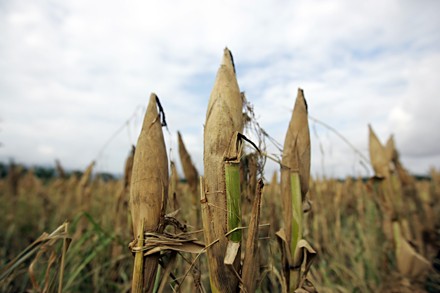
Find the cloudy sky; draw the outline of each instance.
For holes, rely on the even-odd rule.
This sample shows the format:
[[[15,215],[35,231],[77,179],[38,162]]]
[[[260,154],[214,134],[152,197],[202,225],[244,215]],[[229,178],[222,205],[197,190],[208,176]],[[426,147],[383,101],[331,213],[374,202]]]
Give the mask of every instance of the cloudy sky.
[[[427,173],[431,165],[440,168],[440,114],[440,16],[440,2],[435,0],[407,1],[100,1],[35,1],[7,0],[0,3],[0,161],[7,162],[12,158],[20,163],[51,165],[57,157],[67,169],[83,169],[91,160],[96,160],[98,171],[121,173],[130,145],[136,142],[147,101],[151,92],[155,92],[161,99],[169,125],[165,136],[172,160],[178,160],[176,131],[180,130],[199,171],[203,169],[203,125],[209,96],[225,45],[233,52],[239,86],[253,106],[260,125],[282,144],[298,87],[304,88],[311,116],[333,127],[368,158],[368,122],[372,125],[383,142],[393,133],[404,164],[412,173]],[[330,176],[371,175],[371,171],[358,162],[362,158],[334,133],[316,122],[310,121],[312,145],[312,173]],[[277,167],[268,163],[266,171],[270,173]],[[268,144],[268,151],[278,154],[276,148]]]

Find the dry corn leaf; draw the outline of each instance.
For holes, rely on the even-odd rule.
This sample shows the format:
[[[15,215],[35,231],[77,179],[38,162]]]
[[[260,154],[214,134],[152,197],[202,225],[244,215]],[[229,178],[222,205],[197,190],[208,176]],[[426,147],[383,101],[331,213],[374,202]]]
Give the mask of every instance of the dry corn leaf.
[[[197,196],[198,177],[199,177],[197,169],[195,167],[187,150],[184,143],[180,132],[178,132],[178,149],[184,175],[193,193],[195,199]],[[197,201],[192,202],[195,204],[196,202]]]
[[[250,222],[249,225],[244,257],[242,275],[243,285],[245,289],[241,291],[250,292],[255,292],[256,285],[259,275],[259,260],[258,245],[260,216],[261,206],[261,202],[262,190],[264,186],[262,179],[259,179],[258,182],[256,193],[253,199],[253,203]]]
[[[393,223],[394,236],[396,248],[396,253],[397,265],[399,272],[405,276],[410,278],[415,279],[419,278],[423,276],[428,272],[431,267],[431,265],[429,261],[415,251],[414,249],[404,238],[398,222]]]
[[[174,162],[172,161],[170,162],[171,176],[170,174],[169,189],[168,203],[170,211],[174,211],[179,210],[179,203],[177,198],[178,190],[177,191],[178,187],[179,177],[178,179],[177,169]]]
[[[391,135],[388,139],[385,145],[385,149],[388,161],[390,162],[394,162],[398,157],[398,155],[396,149],[393,135]]]
[[[124,171],[123,183],[124,187],[129,188],[130,184],[131,184],[131,180],[133,164],[135,151],[135,146],[132,146],[130,153],[125,162]]]
[[[387,151],[381,143],[370,125],[368,125],[369,129],[369,151],[371,164],[374,171],[376,177],[381,178],[388,178],[390,173],[389,164],[390,162],[388,158]]]

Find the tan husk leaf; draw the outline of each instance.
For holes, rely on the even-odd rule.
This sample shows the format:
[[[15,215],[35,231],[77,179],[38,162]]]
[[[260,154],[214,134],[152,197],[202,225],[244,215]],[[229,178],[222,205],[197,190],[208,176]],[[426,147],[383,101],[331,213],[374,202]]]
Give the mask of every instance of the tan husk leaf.
[[[395,244],[396,246],[396,253],[397,265],[399,272],[405,276],[410,278],[415,279],[423,277],[427,273],[431,266],[430,262],[425,258],[414,250],[414,249],[404,238],[398,222],[393,222]]]
[[[195,167],[187,150],[184,143],[180,132],[178,132],[178,149],[181,162],[184,175],[188,183],[193,194],[195,199],[198,197],[197,191],[198,187],[198,183],[199,177],[197,169]],[[195,205],[196,201],[194,201]]]
[[[210,243],[217,239],[220,240],[208,249],[208,261],[210,274],[211,286],[213,291],[229,292],[234,292],[238,285],[238,278],[229,270],[223,264],[227,243],[227,239],[224,235],[228,232],[227,215],[226,189],[224,169],[224,155],[231,138],[235,131],[242,131],[242,101],[240,92],[236,78],[231,52],[226,48],[224,51],[222,63],[218,71],[215,83],[211,93],[207,111],[204,132],[204,191],[207,203],[202,209],[207,209],[204,214],[203,219],[204,234],[206,243]]]
[[[295,259],[299,261],[296,265],[293,261],[293,256],[291,255],[286,236],[285,229],[281,228],[276,234],[280,244],[283,257],[285,263],[282,265],[286,265],[292,270],[301,270],[299,286],[294,292],[315,292],[314,286],[311,283],[307,278],[307,275],[313,262],[317,256],[317,252],[313,248],[307,241],[303,239],[299,240],[295,252]]]
[[[301,189],[302,199],[304,200],[309,188],[310,168],[310,154],[311,150],[310,141],[310,136],[308,122],[307,104],[304,95],[303,90],[299,88],[292,115],[286,135],[284,144],[282,160],[282,165],[290,169],[290,171],[298,171],[300,176]],[[286,182],[290,182],[290,174],[289,178]]]
[[[253,203],[247,238],[245,250],[245,255],[243,263],[243,271],[242,275],[243,285],[245,289],[241,291],[250,292],[254,292],[257,284],[259,268],[259,259],[258,246],[259,230],[261,203],[262,190],[264,186],[262,179],[259,179],[255,196],[253,198]]]
[[[376,177],[381,178],[388,178],[390,172],[389,165],[390,161],[388,160],[389,156],[385,148],[381,143],[370,125],[368,125],[369,129],[369,151],[371,164],[374,171]]]
[[[390,162],[394,162],[398,157],[398,155],[396,149],[393,135],[391,135],[388,139],[385,146],[385,149],[388,161]]]

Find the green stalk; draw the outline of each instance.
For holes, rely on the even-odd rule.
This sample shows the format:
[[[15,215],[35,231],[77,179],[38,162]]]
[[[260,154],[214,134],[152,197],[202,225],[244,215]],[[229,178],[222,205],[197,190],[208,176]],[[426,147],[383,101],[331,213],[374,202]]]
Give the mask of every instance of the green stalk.
[[[301,184],[298,172],[292,172],[290,177],[291,183],[292,205],[292,223],[291,246],[291,253],[293,264],[295,267],[300,265],[300,260],[296,259],[296,254],[295,252],[299,241],[302,237],[302,213],[303,215],[302,206]],[[292,270],[290,270],[290,288],[292,293],[297,287],[300,277],[300,268]]]
[[[302,210],[301,189],[299,176],[298,172],[291,172],[291,182],[292,204],[293,219],[292,224],[292,231],[291,246],[292,256],[294,256],[297,244],[302,237],[302,214],[303,214]],[[294,259],[295,266],[297,260]]]
[[[226,189],[227,200],[228,222],[228,230],[230,231],[235,229],[241,226],[241,207],[240,188],[240,184],[239,163],[231,162],[227,162],[225,165]],[[242,232],[240,228],[230,234],[230,240],[234,242],[241,242],[242,236]]]
[[[156,274],[156,276],[154,284],[153,292],[158,292],[159,286],[160,286],[161,278],[161,272],[162,268],[159,264]],[[164,278],[168,277],[164,275]]]

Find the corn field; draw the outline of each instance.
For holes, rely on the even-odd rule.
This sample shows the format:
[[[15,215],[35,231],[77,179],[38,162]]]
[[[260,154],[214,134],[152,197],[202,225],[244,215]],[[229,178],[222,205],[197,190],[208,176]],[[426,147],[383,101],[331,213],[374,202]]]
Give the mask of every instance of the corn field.
[[[0,292],[440,292],[440,172],[433,169],[428,178],[416,179],[402,164],[392,136],[383,144],[370,126],[365,128],[365,135],[369,135],[369,159],[374,176],[370,178],[312,178],[311,173],[311,144],[308,111],[305,93],[301,88],[292,98],[293,112],[279,157],[266,153],[265,141],[271,137],[259,125],[244,94],[240,89],[231,52],[226,48],[209,99],[204,126],[203,157],[204,170],[197,170],[184,143],[185,133],[177,133],[178,152],[183,174],[177,174],[175,162],[169,161],[164,139],[165,112],[157,95],[151,94],[136,147],[129,150],[121,179],[108,180],[94,174],[94,161],[80,174],[70,174],[56,161],[57,177],[47,180],[39,179],[32,170],[24,171],[21,166],[11,164],[5,177],[0,180]],[[274,160],[280,168],[274,174],[263,174],[266,160]]]

